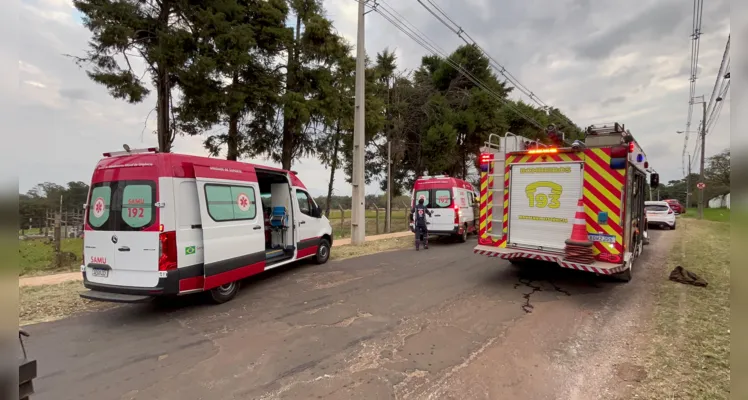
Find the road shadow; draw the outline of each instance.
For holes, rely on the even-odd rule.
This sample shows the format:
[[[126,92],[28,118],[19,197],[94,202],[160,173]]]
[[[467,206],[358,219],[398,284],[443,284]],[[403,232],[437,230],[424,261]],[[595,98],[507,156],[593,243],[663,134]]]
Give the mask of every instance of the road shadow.
[[[554,263],[532,260],[524,261],[515,265],[505,261],[500,260],[501,266],[486,282],[492,290],[494,296],[498,296],[503,300],[515,301],[527,313],[531,313],[534,308],[534,303],[564,299],[576,302],[584,302],[591,301],[590,297],[607,296],[621,283],[606,276],[599,276],[592,273],[563,268]]]

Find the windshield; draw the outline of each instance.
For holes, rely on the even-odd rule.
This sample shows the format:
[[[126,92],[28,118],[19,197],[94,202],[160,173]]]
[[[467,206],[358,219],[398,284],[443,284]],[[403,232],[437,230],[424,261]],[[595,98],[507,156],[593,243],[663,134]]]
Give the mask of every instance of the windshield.
[[[668,211],[669,207],[665,205],[645,205],[645,210],[648,211]]]
[[[88,205],[87,219],[89,224],[94,230],[107,231],[138,231],[143,230],[154,224],[156,215],[154,206],[156,189],[156,184],[152,181],[115,181],[111,182],[104,182],[93,185]]]

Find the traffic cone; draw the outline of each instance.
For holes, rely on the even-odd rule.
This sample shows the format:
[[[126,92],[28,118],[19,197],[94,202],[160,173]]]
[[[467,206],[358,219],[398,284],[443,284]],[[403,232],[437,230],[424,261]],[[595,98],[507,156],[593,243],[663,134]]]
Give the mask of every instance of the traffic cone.
[[[584,208],[583,199],[579,199],[578,202],[571,237],[565,241],[565,260],[569,261],[589,264],[594,262],[594,256],[592,247],[593,243],[589,240],[586,226],[586,222]]]

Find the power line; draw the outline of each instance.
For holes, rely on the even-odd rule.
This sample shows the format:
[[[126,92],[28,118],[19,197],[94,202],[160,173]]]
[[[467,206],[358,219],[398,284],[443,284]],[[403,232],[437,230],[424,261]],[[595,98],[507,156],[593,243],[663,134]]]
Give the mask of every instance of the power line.
[[[691,49],[690,72],[689,104],[687,121],[684,136],[684,142],[682,156],[682,169],[685,176],[685,159],[688,142],[689,134],[693,112],[693,99],[695,95],[697,75],[698,75],[698,64],[700,45],[701,28],[703,5],[703,0],[694,0],[693,4],[692,37]]]
[[[730,85],[730,81],[728,80],[723,89],[719,95],[723,100],[719,101],[716,105],[714,111],[712,116],[711,114],[707,122],[707,132],[711,132],[711,127],[715,125],[720,116],[723,105],[725,101],[724,100]]]
[[[715,81],[712,93],[710,97],[709,102],[707,108],[707,114],[711,114],[713,112],[713,108],[720,84],[723,80],[725,75],[729,69],[729,64],[730,36],[729,34],[727,40],[720,65]]]
[[[353,0],[359,2],[364,1],[367,6],[382,17],[425,49],[441,59],[464,76],[478,87],[484,90],[512,111],[539,129],[545,129],[539,122],[523,113],[502,97],[487,85],[449,57],[435,42],[416,28],[412,29],[407,25],[414,26],[413,24],[396,11],[383,0],[375,0],[370,4],[366,4],[365,0]]]
[[[558,118],[565,121],[572,126],[576,126],[576,124],[558,110],[551,107],[541,100],[537,95],[524,85],[515,77],[500,63],[483,49],[473,38],[440,7],[433,0],[426,0],[436,11],[433,10],[421,0],[416,1],[433,16],[468,45],[472,45],[479,49],[484,56],[488,58],[492,67],[516,88],[543,109],[550,115],[554,112]],[[451,23],[451,25],[445,21],[445,19]]]

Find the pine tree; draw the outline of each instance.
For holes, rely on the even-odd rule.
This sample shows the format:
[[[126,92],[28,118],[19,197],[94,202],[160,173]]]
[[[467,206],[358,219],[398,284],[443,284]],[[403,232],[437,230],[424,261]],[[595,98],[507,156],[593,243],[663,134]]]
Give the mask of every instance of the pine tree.
[[[237,160],[240,155],[251,153],[248,149],[248,136],[265,136],[269,134],[282,87],[282,75],[273,63],[292,34],[284,25],[289,10],[283,0],[258,1],[254,0],[207,0],[194,7],[191,24],[195,29],[196,51],[185,70],[180,76],[183,97],[178,110],[183,129],[188,133],[194,135],[203,133],[218,124],[227,126],[227,132],[209,136],[204,145],[216,156],[224,144],[227,149],[227,160]],[[244,129],[239,125],[243,121]]]
[[[125,1],[103,0],[74,0],[73,4],[83,15],[83,23],[93,33],[85,56],[75,58],[79,65],[89,67],[87,74],[94,81],[105,86],[114,98],[123,99],[131,103],[138,103],[146,99],[150,92],[149,83],[156,89],[157,133],[160,152],[169,152],[176,132],[172,125],[171,108],[172,92],[176,84],[174,76],[185,63],[189,54],[191,35],[187,27],[180,22],[190,10],[182,0],[129,0]],[[136,58],[145,63],[147,75],[140,74],[133,68]]]

